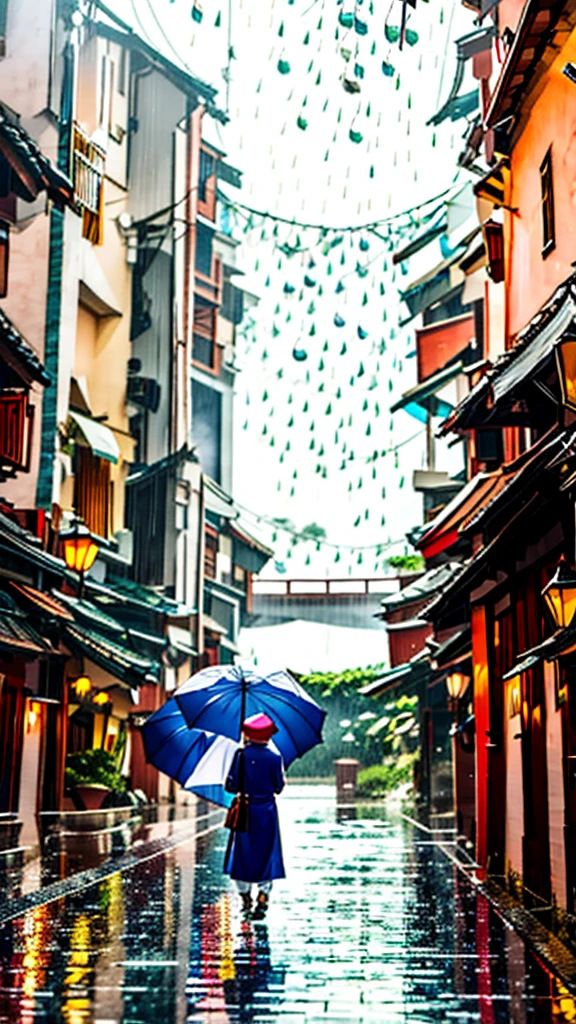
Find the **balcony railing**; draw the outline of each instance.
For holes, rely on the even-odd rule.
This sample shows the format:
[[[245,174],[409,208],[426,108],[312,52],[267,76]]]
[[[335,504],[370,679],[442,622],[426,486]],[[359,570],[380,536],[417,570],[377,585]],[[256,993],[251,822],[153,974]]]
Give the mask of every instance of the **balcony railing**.
[[[79,126],[75,124],[73,145],[74,175],[74,188],[77,207],[83,218],[83,236],[95,244],[101,244],[103,239],[105,152],[91,141]]]
[[[28,392],[15,389],[0,390],[0,480],[4,476],[13,474],[17,471],[28,472],[29,466],[34,409],[28,403]]]

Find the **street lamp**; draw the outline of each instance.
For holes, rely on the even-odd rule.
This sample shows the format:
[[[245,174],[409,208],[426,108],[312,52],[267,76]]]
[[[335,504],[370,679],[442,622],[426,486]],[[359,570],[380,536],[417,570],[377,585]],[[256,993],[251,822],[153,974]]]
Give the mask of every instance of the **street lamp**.
[[[63,544],[64,556],[67,567],[80,574],[80,582],[78,596],[81,597],[84,589],[84,575],[92,566],[99,552],[99,547],[87,527],[77,519],[70,528],[60,531],[59,535]]]
[[[546,606],[551,614],[557,628],[566,628],[572,621],[576,608],[576,575],[564,558],[562,558],[554,576],[547,585],[542,592]]]
[[[88,676],[82,675],[72,682],[72,686],[77,696],[82,699],[88,696],[92,687],[92,682]]]
[[[111,699],[108,693],[101,690],[96,693],[93,698],[93,702],[97,705],[102,706],[109,704]]]
[[[461,672],[454,672],[446,677],[446,684],[448,693],[450,700],[456,704],[463,697],[467,690],[470,683],[470,677]]]

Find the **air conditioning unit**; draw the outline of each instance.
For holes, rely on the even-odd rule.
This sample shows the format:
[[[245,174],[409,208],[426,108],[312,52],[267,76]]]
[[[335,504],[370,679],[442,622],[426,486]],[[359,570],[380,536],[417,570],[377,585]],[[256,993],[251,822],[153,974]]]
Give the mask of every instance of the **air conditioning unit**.
[[[127,385],[127,402],[148,409],[153,412],[157,411],[160,403],[161,389],[159,384],[155,379],[137,375],[129,375]]]

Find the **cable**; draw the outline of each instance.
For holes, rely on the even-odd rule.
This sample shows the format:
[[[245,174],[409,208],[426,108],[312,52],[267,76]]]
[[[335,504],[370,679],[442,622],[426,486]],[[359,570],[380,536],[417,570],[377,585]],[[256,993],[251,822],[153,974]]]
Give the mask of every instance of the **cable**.
[[[434,196],[422,202],[395,214],[360,225],[334,226],[329,226],[316,223],[310,223],[287,218],[265,211],[255,209],[237,200],[232,200],[217,189],[218,198],[231,209],[247,211],[251,215],[273,220],[290,226],[321,231],[339,233],[372,230],[381,225],[393,222],[444,198],[457,186],[454,181],[450,186]]]
[[[376,551],[395,546],[406,542],[406,538],[385,541],[370,545],[356,545],[340,544],[320,538],[311,537],[302,531],[291,528],[281,521],[260,513],[256,513],[235,499],[234,504],[246,514],[251,516],[258,522],[263,522],[304,542],[340,550],[347,550],[352,552],[369,551]]]

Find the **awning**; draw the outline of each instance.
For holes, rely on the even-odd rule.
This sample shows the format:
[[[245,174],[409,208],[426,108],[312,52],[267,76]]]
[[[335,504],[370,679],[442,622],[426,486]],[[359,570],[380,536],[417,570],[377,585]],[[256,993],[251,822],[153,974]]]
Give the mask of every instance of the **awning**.
[[[34,380],[46,387],[51,383],[51,377],[45,370],[41,360],[31,346],[20,333],[3,310],[0,310],[0,354],[9,366],[26,382]]]
[[[450,292],[462,284],[464,277],[463,273],[455,266],[465,251],[465,246],[461,245],[453,253],[424,275],[410,284],[406,290],[400,294],[401,299],[405,302],[408,307],[411,319],[419,313],[440,301],[447,298]],[[451,272],[454,267],[455,278]]]
[[[120,449],[117,441],[111,429],[103,423],[88,417],[71,409],[68,414],[76,424],[90,448],[96,456],[115,464],[119,462],[120,456]]]
[[[464,430],[472,426],[479,426],[490,417],[494,417],[495,410],[499,402],[510,395],[542,367],[552,355],[556,346],[567,331],[574,331],[576,318],[576,274],[572,274],[555,292],[551,298],[516,337],[516,344],[504,353],[479,381],[448,418],[441,428],[441,435],[456,429]],[[488,410],[486,403],[489,395],[494,398]]]
[[[130,605],[138,608],[175,618],[183,618],[195,613],[195,609],[178,603],[178,602],[159,593],[153,588],[126,578],[112,576],[107,578],[107,585],[100,584],[90,579],[86,579],[86,586],[96,601],[105,606]]]
[[[207,511],[222,518],[230,519],[234,519],[238,517],[238,511],[234,505],[232,498],[224,491],[212,480],[206,476],[204,477],[205,489],[205,506]]]
[[[69,607],[75,620],[99,631],[119,636],[125,634],[126,627],[113,617],[108,615],[91,602],[58,592],[57,599]]]
[[[462,372],[462,362],[458,361],[404,393],[400,399],[389,409],[393,413],[402,409],[421,422],[426,422],[429,415],[447,417],[453,407],[450,403],[437,397],[437,392],[459,376]]]
[[[471,647],[471,627],[467,625],[464,629],[460,630],[455,633],[435,650],[433,657],[433,664],[436,669],[445,669],[470,657],[472,652]]]
[[[491,49],[496,32],[494,26],[487,26],[474,31],[456,40],[457,53],[459,57],[465,60],[469,59],[477,54]]]
[[[570,625],[567,627],[559,630],[552,636],[539,645],[524,652],[517,663],[503,676],[504,682],[527,671],[543,660],[549,662],[571,653],[576,649],[576,625]]]
[[[103,636],[99,633],[74,623],[66,626],[64,636],[65,643],[74,653],[87,658],[121,681],[132,687],[151,682],[157,682],[160,674],[160,667],[157,661],[142,656],[123,645]]]

